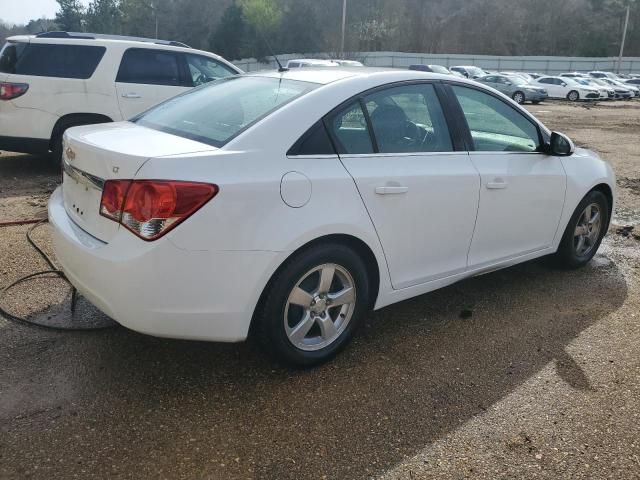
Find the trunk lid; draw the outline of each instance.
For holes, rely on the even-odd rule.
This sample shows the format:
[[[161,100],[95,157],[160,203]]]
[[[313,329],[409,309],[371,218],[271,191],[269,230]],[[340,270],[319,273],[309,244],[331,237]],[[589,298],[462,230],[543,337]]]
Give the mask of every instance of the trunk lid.
[[[72,128],[65,132],[63,152],[63,194],[65,209],[73,221],[84,230],[101,241],[108,242],[116,233],[119,227],[117,223],[100,215],[99,210],[104,182],[111,179],[133,179],[140,168],[150,158],[217,150],[216,148],[202,143],[136,125],[129,122],[93,125]]]

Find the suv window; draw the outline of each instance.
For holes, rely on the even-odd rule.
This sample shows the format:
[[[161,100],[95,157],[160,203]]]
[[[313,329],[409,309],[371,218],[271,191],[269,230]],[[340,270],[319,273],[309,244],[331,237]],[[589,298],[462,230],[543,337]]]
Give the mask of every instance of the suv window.
[[[447,125],[437,95],[432,84],[414,84],[389,88],[374,93],[363,98],[365,103],[377,144],[379,153],[399,153],[452,151],[452,144]]]
[[[206,56],[190,54],[184,54],[193,86],[197,86],[216,80],[237,74],[236,72],[220,62]]]
[[[336,147],[340,153],[351,154],[370,154],[374,152],[370,134],[366,118],[358,100],[357,100],[341,111],[330,120],[330,130],[335,138]]]
[[[13,74],[64,78],[89,79],[96,69],[106,50],[106,47],[96,46],[34,43],[8,43],[3,49],[0,58],[0,71]]]
[[[124,52],[117,76],[116,82],[127,83],[180,86],[181,83],[178,54],[171,52],[155,49],[130,48]]]
[[[476,151],[499,151],[534,152],[538,150],[540,143],[540,139],[537,126],[522,114],[501,100],[487,93],[472,88],[457,86],[452,86],[466,119]]]

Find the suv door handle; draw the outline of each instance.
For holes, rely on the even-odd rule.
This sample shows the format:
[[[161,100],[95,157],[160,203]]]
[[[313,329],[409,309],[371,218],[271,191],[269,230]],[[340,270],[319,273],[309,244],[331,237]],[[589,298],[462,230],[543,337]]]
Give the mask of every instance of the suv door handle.
[[[126,98],[141,98],[141,95],[140,95],[136,93],[125,93],[121,95],[123,96],[121,97]]]
[[[493,182],[489,182],[486,184],[486,188],[489,189],[503,189],[507,188],[508,184],[506,181],[500,178],[496,178]]]
[[[404,186],[379,186],[375,188],[375,193],[381,195],[399,194],[403,194],[408,192],[408,187]]]

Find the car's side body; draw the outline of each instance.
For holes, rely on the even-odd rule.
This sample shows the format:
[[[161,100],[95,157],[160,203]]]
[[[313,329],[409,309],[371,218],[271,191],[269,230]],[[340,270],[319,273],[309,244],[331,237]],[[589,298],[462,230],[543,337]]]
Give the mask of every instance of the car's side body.
[[[518,75],[496,74],[492,74],[479,78],[476,80],[501,92],[517,101],[521,99],[520,103],[527,101],[538,102],[542,101],[548,97],[546,89],[529,83],[525,78]],[[520,94],[520,96],[515,95]]]
[[[609,165],[583,149],[568,157],[555,157],[543,152],[473,152],[472,139],[452,93],[455,88],[486,94],[512,114],[536,127],[541,142],[548,142],[550,131],[506,96],[473,82],[448,76],[400,70],[303,68],[281,73],[262,73],[267,77],[319,82],[320,86],[256,122],[219,149],[151,130],[154,147],[145,155],[147,128],[129,123],[73,128],[65,134],[68,147],[74,152],[71,169],[86,170],[100,158],[101,169],[90,173],[105,178],[167,179],[216,183],[221,193],[161,240],[145,243],[124,229],[104,224],[109,231],[97,238],[83,229],[85,219],[72,212],[58,189],[48,205],[57,256],[72,283],[93,303],[125,326],[153,335],[202,340],[240,341],[247,337],[254,313],[270,281],[297,251],[324,241],[344,242],[365,258],[373,284],[373,307],[380,308],[470,277],[555,252],[577,203],[593,188],[605,189],[612,200],[616,182]],[[452,151],[399,154],[330,152],[305,154],[290,149],[322,119],[329,122],[346,105],[379,90],[408,85],[429,85],[438,95],[453,138]],[[408,185],[409,195],[392,195],[401,183]],[[163,279],[149,286],[148,278]],[[187,278],[175,272],[190,272]],[[531,201],[545,189],[547,193]]]
[[[45,153],[53,147],[54,140],[69,126],[83,124],[125,120],[169,98],[188,90],[194,86],[189,69],[193,59],[204,59],[231,73],[238,74],[243,72],[224,59],[214,54],[177,45],[172,42],[149,41],[114,37],[104,38],[87,35],[70,36],[43,34],[35,36],[17,36],[9,38],[5,48],[18,48],[28,52],[38,48],[44,52],[31,54],[35,59],[37,55],[59,55],[64,64],[51,73],[56,63],[41,68],[31,64],[28,69],[38,73],[0,72],[0,82],[28,85],[28,89],[24,94],[8,100],[0,100],[0,149],[30,153]],[[86,51],[95,57],[87,71],[74,76],[67,73],[80,63]],[[144,56],[158,56],[158,65],[145,72]],[[74,53],[61,52],[63,49],[79,49],[76,58],[68,57]],[[124,72],[124,64],[132,65],[135,71]],[[173,67],[176,78],[168,78]],[[127,56],[138,55],[128,61]]]
[[[546,88],[549,98],[569,98],[574,91],[578,96],[573,100],[594,100],[600,98],[600,92],[597,88],[581,84],[576,79],[568,77],[550,76],[544,76],[536,79],[532,84]]]

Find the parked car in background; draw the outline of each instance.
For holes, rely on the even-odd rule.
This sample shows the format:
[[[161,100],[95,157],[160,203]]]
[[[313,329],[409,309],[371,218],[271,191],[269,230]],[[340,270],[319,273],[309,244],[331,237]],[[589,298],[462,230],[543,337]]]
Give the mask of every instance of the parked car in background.
[[[548,97],[547,93],[545,89],[528,83],[524,78],[518,75],[487,75],[476,80],[492,87],[513,99],[516,103],[521,104],[528,100],[536,105]]]
[[[603,82],[598,79],[591,77],[577,77],[574,79],[581,83],[587,85],[592,86],[596,88],[600,91],[600,98],[609,100],[610,99],[616,99],[615,91],[612,87]]]
[[[171,97],[208,82],[243,72],[225,59],[212,53],[193,49],[178,42],[83,33],[50,32],[31,36],[11,36],[0,52],[0,149],[28,153],[40,153],[53,152],[55,161],[60,161],[63,132],[71,126],[117,121],[130,118]]]
[[[611,72],[599,71],[592,71],[588,73],[588,75],[594,78],[609,78],[614,80],[618,78],[616,74]]]
[[[324,59],[314,59],[309,58],[305,59],[292,59],[287,62],[286,68],[292,69],[291,68],[314,67],[338,67],[341,65],[337,61]]]
[[[353,60],[349,60],[338,59],[334,60],[332,60],[336,63],[341,66],[346,67],[364,67],[365,65],[361,62]]]
[[[452,75],[452,72],[445,67],[440,65],[422,64],[413,64],[408,67],[409,70],[428,72],[448,75]]]
[[[634,95],[633,91],[625,85],[620,85],[615,82],[607,77],[594,79],[594,80],[614,90],[617,99],[631,99]]]
[[[534,80],[534,77],[533,77],[527,73],[523,72],[511,71],[502,71],[498,73],[502,75],[513,76],[518,76],[524,78],[527,82],[528,83]]]
[[[454,70],[453,70],[450,68],[449,67],[449,71],[451,75],[461,78],[468,78],[463,74],[458,71]]]
[[[70,281],[86,299],[124,326],[146,334],[187,339],[235,342],[244,340],[250,333],[281,361],[308,367],[329,360],[351,339],[372,308],[377,309],[474,276],[547,255],[570,269],[585,265],[596,255],[614,207],[615,177],[610,165],[588,150],[576,149],[568,137],[552,132],[527,111],[481,83],[405,70],[324,68],[264,72],[227,78],[163,103],[128,122],[78,127],[66,131],[63,185],[52,194],[48,209],[56,258]]]
[[[529,76],[535,79],[539,78],[544,75],[534,72],[527,72]]]
[[[602,80],[614,86],[617,86],[621,88],[625,88],[631,91],[633,97],[640,97],[640,86],[635,86],[631,84],[625,82],[621,80],[615,80],[606,78],[608,79],[602,79]]]
[[[571,101],[586,100],[595,100],[600,98],[600,91],[595,87],[581,84],[572,78],[552,76],[544,76],[535,80],[532,84],[546,88],[549,98],[563,98]]]
[[[630,85],[635,86],[640,86],[640,78],[632,78],[627,80],[623,83]]]
[[[584,73],[576,72],[566,72],[568,73],[563,73],[559,74],[560,77],[577,78],[591,78],[588,74]]]
[[[453,66],[448,69],[459,73],[467,78],[473,79],[485,76],[485,72],[478,67],[474,66]]]

